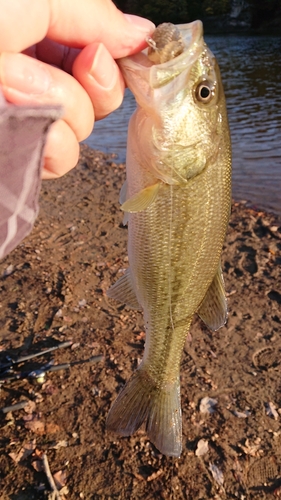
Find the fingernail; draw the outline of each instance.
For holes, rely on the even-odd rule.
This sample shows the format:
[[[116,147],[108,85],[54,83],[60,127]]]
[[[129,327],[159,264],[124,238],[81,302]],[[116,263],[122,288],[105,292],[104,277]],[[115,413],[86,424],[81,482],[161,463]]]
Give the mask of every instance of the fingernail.
[[[91,67],[89,73],[92,75],[99,85],[106,89],[110,89],[114,86],[117,76],[117,66],[109,52],[106,49],[101,42],[98,47]]]
[[[152,22],[145,18],[140,17],[135,15],[128,14],[124,14],[124,15],[129,22],[133,24],[135,28],[144,33],[150,34],[155,30],[155,26]]]
[[[51,76],[40,62],[23,54],[18,54],[2,53],[0,60],[0,79],[3,86],[12,88],[27,94],[41,94],[46,92],[49,88],[51,81]]]

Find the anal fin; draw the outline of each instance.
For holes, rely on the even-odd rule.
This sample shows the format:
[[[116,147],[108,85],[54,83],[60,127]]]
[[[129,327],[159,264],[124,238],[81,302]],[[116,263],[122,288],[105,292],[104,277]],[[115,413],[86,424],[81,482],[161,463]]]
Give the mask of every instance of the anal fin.
[[[207,327],[214,331],[218,330],[221,327],[226,323],[228,314],[223,277],[221,268],[221,264],[219,264],[218,270],[197,312],[201,319],[203,320]]]
[[[112,285],[106,292],[107,296],[127,305],[132,308],[140,310],[141,307],[138,301],[134,290],[132,281],[130,267],[125,271],[124,275],[119,278],[117,282]]]

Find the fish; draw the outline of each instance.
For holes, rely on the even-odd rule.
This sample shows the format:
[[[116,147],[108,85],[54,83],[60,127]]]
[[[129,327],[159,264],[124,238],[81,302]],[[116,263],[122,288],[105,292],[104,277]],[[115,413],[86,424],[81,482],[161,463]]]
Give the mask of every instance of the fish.
[[[195,313],[199,316],[210,330],[216,331],[226,323],[228,312],[221,263],[221,254],[229,221],[231,202],[231,145],[224,92],[217,61],[204,41],[202,21],[198,21],[175,26],[169,23],[158,26],[148,41],[149,47],[142,52],[119,60],[119,65],[127,85],[135,96],[137,107],[129,122],[126,163],[126,180],[120,194],[121,209],[125,212],[125,220],[128,224],[128,249],[129,267],[124,274],[107,292],[108,296],[143,312],[146,336],[144,354],[140,365],[119,393],[108,414],[106,428],[122,436],[130,436],[143,424],[149,439],[163,455],[179,457],[182,451],[182,416],[180,394],[180,364],[186,337]]]

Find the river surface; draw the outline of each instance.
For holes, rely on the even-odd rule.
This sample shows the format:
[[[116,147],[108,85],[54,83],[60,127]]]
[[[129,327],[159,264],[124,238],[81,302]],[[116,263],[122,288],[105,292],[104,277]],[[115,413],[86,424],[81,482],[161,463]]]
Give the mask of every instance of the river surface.
[[[281,215],[281,37],[232,35],[226,36],[209,35],[204,38],[216,56],[220,66],[227,100],[228,113],[232,139],[233,159],[233,197],[237,200],[247,200],[258,207]],[[106,152],[118,153],[118,161],[124,162],[126,154],[126,141],[128,121],[135,108],[135,102],[131,93],[127,89],[122,107],[105,119],[95,124],[95,129],[91,135],[85,142],[93,148]]]

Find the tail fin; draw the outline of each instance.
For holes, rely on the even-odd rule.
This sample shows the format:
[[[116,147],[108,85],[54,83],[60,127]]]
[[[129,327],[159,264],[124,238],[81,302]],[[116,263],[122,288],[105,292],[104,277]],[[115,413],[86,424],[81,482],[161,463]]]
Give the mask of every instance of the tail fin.
[[[132,434],[144,423],[146,424],[146,430],[149,438],[159,451],[166,455],[179,457],[182,450],[182,424],[180,398],[180,388],[179,379],[174,383],[160,388],[156,387],[152,380],[144,370],[141,368],[135,372],[119,394],[116,400],[110,410],[107,420],[107,429],[123,436],[128,436]]]

